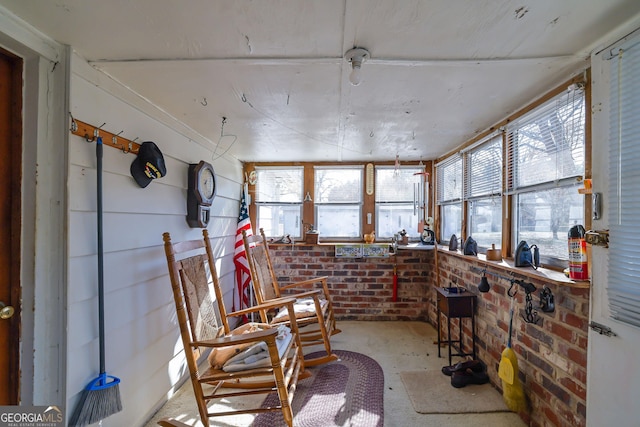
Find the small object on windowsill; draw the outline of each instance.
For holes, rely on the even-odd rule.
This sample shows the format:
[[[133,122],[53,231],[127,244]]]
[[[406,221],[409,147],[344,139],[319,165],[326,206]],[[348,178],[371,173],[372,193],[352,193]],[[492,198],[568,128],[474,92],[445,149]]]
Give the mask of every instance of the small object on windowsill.
[[[306,244],[318,244],[319,234],[317,231],[313,230],[306,233],[305,240]]]
[[[365,243],[370,244],[374,243],[375,239],[375,231],[373,231],[370,233],[364,234],[364,239]]]
[[[405,229],[402,229],[402,230],[398,232],[398,243],[399,245],[403,245],[405,246],[409,244],[409,238]]]
[[[279,244],[291,244],[292,242],[290,235],[283,235],[280,239],[276,240],[272,239],[270,239],[270,243]]]
[[[486,251],[486,259],[492,261],[500,261],[502,260],[501,249],[497,249],[495,248],[495,244],[492,244],[492,247]]]
[[[457,286],[451,286],[449,287],[445,287],[443,288],[446,292],[451,293],[462,293],[466,291],[466,288]]]

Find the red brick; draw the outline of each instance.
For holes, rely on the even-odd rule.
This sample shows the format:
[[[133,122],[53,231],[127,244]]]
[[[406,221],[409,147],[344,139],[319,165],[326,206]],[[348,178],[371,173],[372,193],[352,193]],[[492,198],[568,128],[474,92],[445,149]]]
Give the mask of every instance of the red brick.
[[[544,323],[550,324],[550,332],[558,336],[564,340],[573,343],[574,341],[574,331],[560,324],[553,322],[548,322],[548,321]]]
[[[587,355],[585,351],[580,350],[573,348],[569,348],[568,351],[568,357],[573,361],[577,363],[581,366],[582,366],[586,367],[587,361]]]
[[[588,319],[583,316],[579,316],[568,312],[561,316],[562,320],[567,324],[585,331],[587,330],[588,323]]]
[[[571,378],[568,377],[558,378],[558,382],[582,400],[586,400],[586,389],[583,384],[578,384]]]

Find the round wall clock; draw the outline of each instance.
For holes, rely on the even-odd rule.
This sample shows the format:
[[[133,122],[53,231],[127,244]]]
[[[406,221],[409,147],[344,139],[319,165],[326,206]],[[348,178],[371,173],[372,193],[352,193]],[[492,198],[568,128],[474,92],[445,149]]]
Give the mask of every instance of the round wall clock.
[[[216,188],[215,173],[211,164],[201,161],[198,164],[189,164],[188,177],[187,210],[187,221],[190,227],[195,228],[206,228],[210,219],[210,208],[216,193]]]

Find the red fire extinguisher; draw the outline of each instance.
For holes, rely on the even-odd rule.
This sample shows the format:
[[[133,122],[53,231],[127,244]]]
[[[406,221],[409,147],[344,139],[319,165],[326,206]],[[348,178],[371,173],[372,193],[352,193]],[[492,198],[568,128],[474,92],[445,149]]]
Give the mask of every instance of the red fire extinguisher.
[[[569,268],[569,277],[574,280],[589,280],[588,273],[588,265],[585,235],[585,228],[581,225],[576,225],[571,227],[568,233]]]

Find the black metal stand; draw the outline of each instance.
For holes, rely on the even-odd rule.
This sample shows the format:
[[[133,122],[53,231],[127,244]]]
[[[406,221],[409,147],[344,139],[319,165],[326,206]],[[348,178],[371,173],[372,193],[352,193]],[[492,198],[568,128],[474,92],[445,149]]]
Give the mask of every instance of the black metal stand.
[[[472,356],[475,361],[476,357],[475,330],[475,314],[476,295],[469,292],[456,293],[452,293],[443,288],[436,287],[437,305],[438,349],[438,357],[441,357],[441,351],[440,346],[445,342],[448,346],[448,354],[449,366],[452,366],[452,356]],[[462,318],[471,318],[472,348],[470,353],[463,350],[463,339]],[[451,340],[451,318],[458,318],[459,336],[458,340]],[[441,337],[441,313],[447,317],[447,335],[446,340]],[[452,354],[452,347],[458,352]]]

